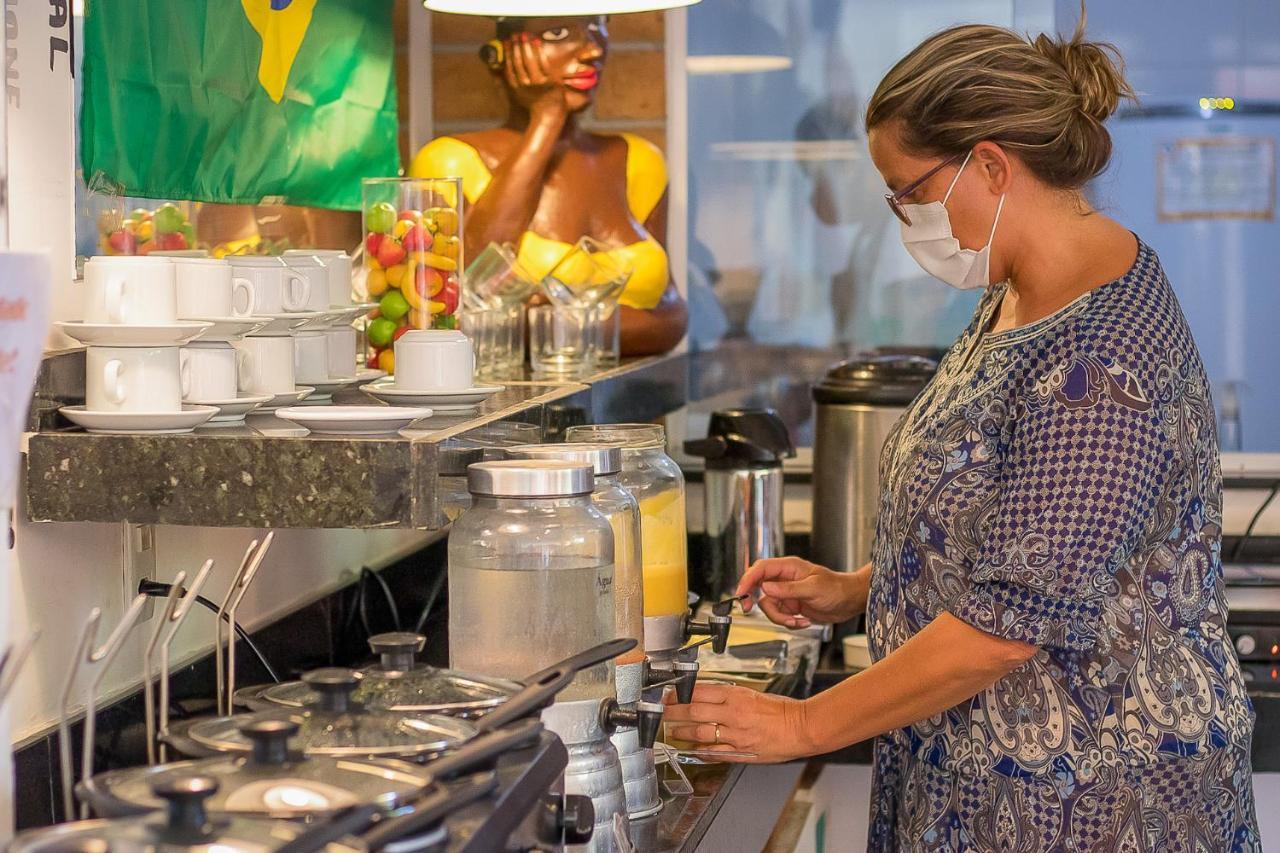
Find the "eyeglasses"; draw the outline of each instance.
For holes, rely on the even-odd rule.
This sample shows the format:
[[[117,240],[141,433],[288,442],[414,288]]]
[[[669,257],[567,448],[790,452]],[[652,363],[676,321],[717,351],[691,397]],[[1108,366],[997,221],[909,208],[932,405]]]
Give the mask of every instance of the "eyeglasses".
[[[884,197],[889,207],[896,217],[906,225],[910,226],[912,223],[902,203],[902,199],[907,197],[942,169],[957,162],[965,155],[961,153],[950,157],[931,169],[911,184],[895,193],[887,193]]]

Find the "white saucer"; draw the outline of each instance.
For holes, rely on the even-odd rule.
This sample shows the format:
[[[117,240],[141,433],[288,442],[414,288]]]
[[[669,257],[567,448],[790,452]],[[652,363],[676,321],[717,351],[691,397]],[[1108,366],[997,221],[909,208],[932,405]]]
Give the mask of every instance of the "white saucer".
[[[411,405],[428,406],[441,413],[469,411],[495,394],[503,390],[505,386],[476,386],[463,391],[451,392],[427,391],[414,391],[396,387],[393,380],[363,386],[361,390],[370,395],[393,405]]]
[[[323,408],[297,407],[282,408],[276,411],[276,417],[298,424],[313,432],[342,435],[380,435],[397,432],[418,420],[431,417],[433,410],[426,408],[394,408],[383,406],[335,406]]]
[[[357,370],[355,379],[357,385],[364,385],[387,376],[383,370],[368,368],[361,368]]]
[[[309,386],[297,386],[293,392],[287,392],[276,395],[260,406],[263,411],[268,411],[297,404],[314,393],[315,389]]]
[[[184,404],[181,412],[153,413],[111,412],[90,412],[82,405],[60,407],[59,411],[71,421],[91,433],[106,434],[162,434],[189,433],[218,414],[218,407]]]
[[[200,322],[206,322],[212,324],[211,328],[202,335],[200,339],[206,341],[227,341],[236,340],[259,331],[271,322],[270,318],[264,317],[246,316],[242,317],[208,317],[194,318]]]
[[[219,412],[205,425],[209,427],[234,425],[242,423],[247,414],[273,399],[271,395],[256,396],[248,394],[241,394],[235,400],[215,401],[192,401],[191,405],[207,406],[217,408]]]
[[[297,313],[261,315],[259,319],[264,319],[268,322],[255,333],[261,336],[283,336],[308,326],[324,316],[321,312]]]
[[[319,381],[309,380],[310,385],[314,387],[315,391],[308,399],[331,398],[334,393],[345,388],[356,384],[359,380],[359,376]]]
[[[54,324],[70,337],[86,345],[132,347],[152,347],[181,345],[200,337],[212,328],[213,323],[192,321],[176,321],[170,324],[140,326],[134,325],[86,323],[82,321],[62,321]]]
[[[343,306],[334,306],[324,312],[329,319],[329,326],[334,327],[350,324],[379,306],[378,302],[370,302]]]

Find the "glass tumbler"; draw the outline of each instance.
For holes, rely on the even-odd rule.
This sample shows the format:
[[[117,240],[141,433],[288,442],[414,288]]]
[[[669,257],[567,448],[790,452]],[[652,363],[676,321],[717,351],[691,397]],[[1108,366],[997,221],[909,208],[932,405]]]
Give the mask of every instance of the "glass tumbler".
[[[531,366],[535,374],[566,376],[590,371],[592,365],[591,356],[595,338],[592,326],[592,309],[544,305],[529,308],[529,342]]]

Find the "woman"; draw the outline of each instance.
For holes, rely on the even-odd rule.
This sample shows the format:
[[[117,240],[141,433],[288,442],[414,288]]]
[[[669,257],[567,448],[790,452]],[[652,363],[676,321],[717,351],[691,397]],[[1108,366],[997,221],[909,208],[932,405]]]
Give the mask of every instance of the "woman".
[[[604,16],[509,18],[498,21],[498,38],[481,52],[494,74],[503,81],[509,102],[509,118],[502,128],[434,140],[419,152],[410,169],[418,176],[461,176],[468,207],[465,229],[466,242],[476,251],[491,243],[515,243],[521,263],[537,278],[543,278],[582,236],[590,236],[607,245],[634,271],[621,298],[621,344],[623,355],[650,355],[669,351],[683,338],[687,323],[686,307],[671,278],[665,246],[668,208],[666,167],[660,150],[636,135],[597,135],[579,127],[579,116],[592,105],[607,55],[608,35]]]
[[[699,689],[692,704],[667,710],[675,735],[771,762],[815,755],[877,735],[870,838],[874,850],[1260,850],[1251,786],[1252,709],[1228,632],[1220,564],[1221,488],[1213,406],[1200,357],[1156,254],[1118,224],[1090,208],[1079,189],[1106,167],[1112,144],[1103,123],[1130,92],[1107,46],[1040,37],[1031,42],[998,27],[964,25],[930,37],[887,73],[865,114],[872,158],[888,185],[908,249],[927,271],[951,285],[988,288],[971,322],[887,441],[881,464],[882,498],[872,562],[853,574],[838,574],[796,559],[768,560],[752,568],[740,585],[776,623],[841,622],[866,610],[874,665],[827,692],[801,702],[713,685]]]

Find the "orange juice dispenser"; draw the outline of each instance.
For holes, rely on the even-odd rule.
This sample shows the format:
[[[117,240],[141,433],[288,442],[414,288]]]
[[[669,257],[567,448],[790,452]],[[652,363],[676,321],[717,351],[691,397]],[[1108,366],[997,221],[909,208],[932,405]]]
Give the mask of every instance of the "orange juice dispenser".
[[[725,650],[731,618],[712,616],[704,623],[695,622],[689,612],[685,489],[684,478],[677,464],[667,455],[665,427],[649,424],[572,426],[566,433],[566,441],[617,443],[623,445],[623,469],[619,481],[635,498],[640,507],[644,609],[644,648],[657,677],[684,675],[678,690],[680,701],[688,701],[697,671],[696,654],[679,654],[693,636],[711,636],[714,649],[719,653]]]

